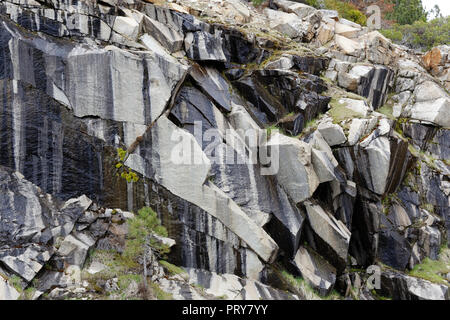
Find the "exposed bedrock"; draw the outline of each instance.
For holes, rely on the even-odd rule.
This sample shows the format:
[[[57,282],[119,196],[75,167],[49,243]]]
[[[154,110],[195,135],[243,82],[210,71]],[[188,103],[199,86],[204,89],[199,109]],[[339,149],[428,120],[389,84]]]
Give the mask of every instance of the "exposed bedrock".
[[[344,61],[333,59],[330,63],[326,75],[332,80],[337,80],[338,85],[350,91],[358,94],[368,99],[374,110],[385,104],[387,100],[389,91],[393,86],[393,82],[395,74],[394,70],[388,67],[380,65],[362,64],[354,64]]]
[[[0,227],[1,238],[0,245],[0,261],[8,270],[21,276],[25,281],[30,282],[43,267],[56,250],[54,240],[59,237],[65,237],[71,233],[77,220],[93,202],[85,196],[78,198],[71,199],[64,203],[56,200],[28,181],[19,173],[2,166],[0,170],[0,215],[2,223]]]
[[[233,81],[233,85],[237,87],[242,96],[252,104],[251,111],[262,125],[274,124],[290,113],[299,114],[303,117],[299,125],[300,131],[293,132],[294,135],[299,133],[305,124],[319,114],[325,112],[328,108],[330,98],[320,95],[327,88],[322,80],[316,76],[309,74],[304,76],[300,76],[295,72],[287,70],[255,70],[249,75]]]
[[[450,233],[449,98],[447,90],[448,48],[442,46],[421,57],[395,45],[378,33],[339,17],[337,13],[286,0],[271,1],[269,7],[256,11],[250,2],[238,0],[222,1],[220,6],[211,6],[206,0],[166,2],[160,5],[143,1],[5,0],[0,5],[0,298],[17,299],[21,293],[4,277],[19,276],[23,288],[38,280],[34,300],[52,292],[51,297],[62,298],[65,288],[78,281],[86,260],[92,273],[101,268],[98,262],[87,259],[92,248],[122,253],[127,235],[126,220],[144,206],[151,206],[167,229],[172,250],[167,260],[188,270],[183,276],[167,277],[155,257],[151,255],[152,281],[159,277],[161,288],[173,292],[175,299],[199,299],[223,296],[240,299],[301,299],[309,297],[287,282],[286,271],[304,279],[320,295],[329,295],[335,289],[348,296],[363,272],[356,272],[378,263],[383,269],[381,294],[402,299],[449,299],[447,286],[405,275],[418,264],[438,260]],[[134,182],[121,178],[120,170],[130,170],[137,175]],[[359,283],[362,298],[372,299],[376,295]],[[195,283],[205,288],[204,296],[194,289]],[[118,285],[111,279],[106,286],[111,289]]]

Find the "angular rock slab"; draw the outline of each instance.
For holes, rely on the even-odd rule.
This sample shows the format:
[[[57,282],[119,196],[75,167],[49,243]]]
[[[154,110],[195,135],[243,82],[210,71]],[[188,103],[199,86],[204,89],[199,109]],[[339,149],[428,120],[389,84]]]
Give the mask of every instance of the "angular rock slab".
[[[319,180],[313,168],[311,160],[311,146],[300,140],[288,137],[279,133],[275,133],[270,138],[266,145],[267,148],[271,150],[272,159],[278,162],[278,168],[274,167],[273,173],[276,177],[278,182],[283,188],[291,199],[297,204],[311,197],[319,184]]]
[[[336,267],[341,267],[346,264],[351,234],[345,225],[323,209],[320,205],[314,204],[307,200],[304,204],[306,208],[308,220],[313,232],[322,240],[325,245],[323,248],[316,248],[315,250],[323,256],[325,256],[323,252],[331,252],[330,261]]]
[[[347,140],[347,139],[341,126],[328,122],[327,122],[319,124],[317,129],[321,134],[330,147],[337,145],[344,144]]]
[[[324,297],[330,293],[336,280],[336,269],[319,255],[310,249],[302,246],[299,249],[293,261],[293,263],[298,269],[305,280]]]
[[[219,107],[226,112],[231,112],[231,107],[232,97],[230,93],[232,89],[228,83],[221,75],[218,71],[212,68],[206,67],[197,66],[191,69],[190,74],[207,95],[212,98]]]
[[[191,59],[198,61],[212,61],[223,62],[228,61],[222,48],[223,46],[221,31],[213,34],[206,32],[200,31],[192,33],[187,33],[184,40],[185,46],[186,55]]]
[[[427,121],[434,123],[443,127],[450,127],[450,98],[443,97],[438,99],[434,100],[419,102],[415,103],[411,108],[411,117],[418,120]]]
[[[390,143],[388,137],[382,136],[370,141],[370,137],[366,138],[359,146],[356,161],[357,169],[365,183],[368,189],[380,195],[384,193],[385,191],[388,180],[388,175],[390,167],[390,160],[391,156]]]
[[[205,288],[206,293],[210,294],[217,297],[223,297],[228,300],[297,300],[298,297],[270,287],[258,281],[243,279],[235,275],[229,274],[218,274],[204,270],[188,268],[187,271],[190,277],[189,282],[192,284],[200,285]]]
[[[381,293],[394,299],[407,300],[450,300],[450,290],[448,286],[438,284],[422,279],[405,275],[400,272],[384,270],[381,275]]]
[[[144,16],[143,24],[144,30],[150,34],[158,40],[165,48],[171,52],[176,52],[181,50],[183,46],[184,36],[179,32],[156,20],[154,20],[146,16]]]
[[[241,208],[222,191],[210,182],[206,183],[211,166],[211,163],[194,137],[188,132],[178,127],[163,115],[158,120],[144,136],[142,142],[134,153],[130,155],[126,163],[129,167],[147,177],[154,179],[172,193],[199,207],[218,219],[241,239],[246,242],[253,251],[264,261],[269,262],[274,260],[279,248],[269,235],[244,213]]]

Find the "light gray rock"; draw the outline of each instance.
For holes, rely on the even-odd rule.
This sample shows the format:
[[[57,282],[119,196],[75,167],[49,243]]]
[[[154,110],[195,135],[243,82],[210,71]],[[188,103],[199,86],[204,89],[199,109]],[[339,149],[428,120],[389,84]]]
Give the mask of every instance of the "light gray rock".
[[[411,300],[450,300],[450,290],[447,285],[438,284],[422,279],[405,275],[398,272],[386,270],[382,272],[381,279],[381,292],[390,296],[394,299]]]
[[[93,261],[89,267],[86,271],[91,274],[95,274],[100,272],[106,269],[107,267],[103,264],[97,261]]]
[[[347,74],[345,70],[340,70],[338,77],[338,84],[342,87],[354,92],[358,92],[358,89],[361,82],[361,78],[369,78],[370,73],[375,69],[371,66],[363,65],[354,65]]]
[[[360,139],[363,136],[367,126],[368,120],[364,119],[353,119],[350,125],[350,127],[348,135],[348,144],[351,146],[355,145]]]
[[[342,128],[337,124],[334,124],[330,122],[323,122],[321,123],[320,123],[317,129],[321,134],[330,147],[337,145],[344,144],[347,140],[347,139]]]
[[[143,30],[148,33],[157,39],[165,48],[171,52],[176,52],[182,49],[184,41],[184,36],[179,32],[156,20],[150,18],[144,15],[143,26]]]
[[[401,92],[401,93],[392,97],[393,101],[400,105],[401,107],[405,106],[411,97],[412,95],[412,93],[408,91],[404,91],[406,92]]]
[[[219,108],[226,112],[230,112],[232,107],[232,94],[231,96],[232,89],[228,83],[217,70],[209,67],[204,67],[196,66],[190,69],[190,74],[193,78],[208,96],[212,98]]]
[[[376,66],[364,64],[356,64],[348,71],[344,68],[339,68],[337,63],[335,67],[338,72],[338,82],[339,86],[356,93],[368,99],[371,106],[375,109],[381,106],[386,102],[388,90],[392,84],[394,76],[393,70],[383,66]]]
[[[323,46],[332,40],[334,36],[334,29],[332,24],[324,23],[322,23],[317,31],[317,41],[320,46]]]
[[[447,286],[432,283],[428,281],[422,279],[406,276],[406,283],[409,293],[414,296],[421,300],[450,300],[449,290],[450,290]]]
[[[424,102],[432,100],[436,100],[442,98],[448,97],[447,93],[442,89],[439,85],[432,81],[426,81],[419,85],[418,85],[414,91],[414,94],[416,98],[415,102]]]
[[[357,28],[353,26],[339,22],[336,22],[335,27],[335,33],[338,35],[340,35],[350,39],[356,38],[358,36],[361,29],[360,27]]]
[[[358,150],[359,155],[356,161],[358,168],[358,170],[366,182],[368,188],[374,192],[381,195],[385,190],[388,177],[391,153],[390,150],[390,143],[388,138],[383,136],[371,140],[370,136],[360,143],[364,146]],[[366,146],[365,141],[368,142]]]
[[[320,13],[325,17],[330,19],[339,20],[339,15],[337,11],[335,10],[329,10],[319,9]]]
[[[352,21],[342,18],[340,18],[339,20],[339,24],[340,23],[344,25],[352,27],[352,28],[361,29],[361,25],[358,24]]]
[[[446,97],[442,97],[435,100],[431,100],[419,102],[417,102],[409,108],[411,118],[419,120],[431,122],[444,127],[450,127],[450,98]]]
[[[293,262],[300,272],[303,278],[315,289],[322,295],[325,296],[330,293],[336,280],[336,269],[319,255],[310,249],[302,246],[299,249],[295,257]]]
[[[198,61],[213,61],[224,62],[226,61],[226,57],[223,51],[223,46],[222,42],[221,33],[219,32],[212,34],[205,32],[198,31],[194,33],[186,33],[184,41],[184,46],[187,56],[192,59]]]
[[[298,203],[312,196],[318,185],[319,181],[311,162],[311,147],[307,144],[299,140],[277,133],[272,136],[266,145],[270,148],[277,148],[279,153],[279,169],[276,175],[277,179],[280,184],[286,191],[289,196],[294,202]]]
[[[346,262],[351,233],[341,221],[336,219],[330,214],[326,212],[323,208],[306,200],[305,205],[309,222],[314,233],[330,246],[333,250],[339,260]]]
[[[274,61],[272,61],[268,63],[265,65],[265,69],[282,69],[287,70],[291,69],[294,65],[292,58],[285,56],[282,57]]]
[[[251,249],[261,257],[263,261],[273,261],[278,251],[278,247],[268,234],[244,213],[240,207],[221,190],[211,183],[205,184],[211,167],[211,163],[192,134],[174,125],[166,116],[161,116],[144,139],[149,139],[148,144],[152,148],[142,150],[138,148],[135,153],[131,154],[126,162],[129,167],[143,175],[155,178],[158,182],[174,194],[196,205],[220,221],[239,237],[248,244]]]
[[[302,3],[285,0],[275,0],[274,3],[280,8],[284,11],[290,13],[294,13],[301,18],[304,18],[314,13],[314,12],[318,10],[316,9],[315,8]]]
[[[415,83],[414,79],[413,79],[398,77],[396,80],[395,84],[395,88],[396,92],[401,93],[405,91],[413,91],[415,87]]]
[[[274,10],[267,8],[264,11],[270,22],[270,27],[289,37],[293,39],[302,39],[307,31],[307,27],[305,23],[294,13],[288,13]]]
[[[348,55],[357,55],[363,48],[362,44],[354,40],[348,38],[341,35],[336,34],[335,38],[335,42],[340,51]]]
[[[361,116],[366,117],[370,111],[371,109],[364,100],[359,100],[347,98],[346,98],[339,99],[338,103],[345,105],[345,107],[357,113],[361,114]]]
[[[115,18],[114,23],[113,30],[130,40],[135,42],[139,35],[140,27],[139,23],[134,19],[130,17],[120,16],[119,16]]]
[[[110,46],[100,52],[95,51],[78,55],[75,49],[69,60],[70,78],[73,84],[69,93],[69,99],[74,109],[75,115],[79,117],[88,116],[98,116],[104,119],[112,119],[118,121],[125,121],[137,124],[149,124],[161,114],[169,99],[172,91],[180,80],[186,75],[187,67],[182,65],[174,58],[159,51],[149,54],[148,59],[143,59],[139,56],[118,48]],[[144,86],[149,86],[149,91],[160,93],[157,95],[145,96]],[[85,86],[84,83],[95,83],[91,86]],[[104,82],[106,78],[110,78],[110,82]],[[147,77],[149,83],[144,83]],[[145,106],[148,100],[150,105]]]
[[[187,270],[190,276],[189,283],[193,285],[195,284],[200,285],[205,288],[206,293],[215,297],[221,297],[227,300],[289,300],[293,299],[297,301],[298,297],[270,287],[258,281],[239,278],[238,276],[230,274],[219,274],[203,270],[189,268]]]
[[[336,167],[330,159],[328,154],[324,151],[320,151],[313,148],[311,153],[312,157],[312,163],[315,171],[319,179],[319,182],[322,183],[332,181],[336,179],[335,172]],[[333,158],[335,161],[334,157]]]
[[[71,235],[68,235],[64,240],[61,245],[57,252],[59,256],[63,257],[66,262],[72,265],[82,266],[86,258],[90,246]]]
[[[176,241],[170,238],[159,236],[161,235],[153,234],[152,237],[163,244],[168,246],[169,248],[174,246],[176,243]]]

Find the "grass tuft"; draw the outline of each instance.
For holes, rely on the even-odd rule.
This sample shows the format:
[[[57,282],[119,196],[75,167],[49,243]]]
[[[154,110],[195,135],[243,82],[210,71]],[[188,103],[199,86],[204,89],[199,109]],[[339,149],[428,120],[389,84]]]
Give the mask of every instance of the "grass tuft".
[[[172,275],[183,274],[187,272],[182,268],[172,264],[164,260],[160,260],[159,263]]]
[[[448,259],[450,256],[450,249],[444,247],[442,248],[439,256],[439,260],[432,260],[428,258],[424,259],[421,264],[416,265],[409,273],[409,275],[427,280],[436,283],[443,284],[448,286],[448,283],[445,278],[444,278],[446,274],[450,272],[450,265]]]

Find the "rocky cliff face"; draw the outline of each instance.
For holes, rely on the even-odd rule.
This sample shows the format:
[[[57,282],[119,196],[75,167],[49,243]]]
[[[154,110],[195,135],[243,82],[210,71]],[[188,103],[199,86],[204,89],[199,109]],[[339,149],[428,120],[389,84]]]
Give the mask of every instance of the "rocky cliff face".
[[[0,298],[13,299],[21,296],[12,279],[17,276],[20,289],[35,288],[32,298],[71,296],[96,297],[88,294],[82,272],[94,273],[100,262],[89,258],[89,250],[121,250],[126,233],[126,220],[141,207],[150,206],[156,211],[175,243],[172,247],[170,261],[186,269],[185,277],[163,277],[164,269],[152,258],[153,280],[178,299],[220,298],[263,299],[313,298],[290,281],[286,271],[302,278],[322,296],[335,289],[343,296],[373,300],[381,295],[399,299],[450,299],[448,279],[450,268],[445,256],[450,228],[449,204],[450,176],[449,157],[450,97],[448,93],[449,47],[438,47],[422,58],[388,41],[380,33],[339,18],[335,12],[317,10],[297,2],[274,0],[266,9],[256,9],[246,1],[232,0],[215,2],[183,0],[156,5],[146,1],[21,0],[8,0],[0,2],[0,276]],[[445,264],[436,275],[422,279],[409,274],[414,267],[430,260]],[[367,286],[365,269],[373,264],[381,267],[381,286],[372,292]],[[118,162],[137,176],[128,182],[120,176]],[[107,208],[117,208],[122,215],[115,218]],[[115,278],[103,285],[114,292]],[[127,150],[122,160],[117,155],[117,150]],[[194,285],[206,288],[200,294]]]

